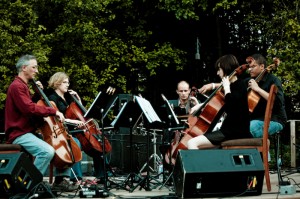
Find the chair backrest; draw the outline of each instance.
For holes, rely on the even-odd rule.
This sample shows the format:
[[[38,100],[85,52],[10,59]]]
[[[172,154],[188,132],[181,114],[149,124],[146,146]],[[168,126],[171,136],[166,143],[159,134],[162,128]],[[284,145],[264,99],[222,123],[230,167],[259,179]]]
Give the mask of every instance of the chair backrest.
[[[274,84],[273,84],[270,89],[266,107],[264,121],[263,138],[263,151],[267,151],[268,149],[268,132],[271,119],[273,107],[275,100],[278,89],[276,85]]]

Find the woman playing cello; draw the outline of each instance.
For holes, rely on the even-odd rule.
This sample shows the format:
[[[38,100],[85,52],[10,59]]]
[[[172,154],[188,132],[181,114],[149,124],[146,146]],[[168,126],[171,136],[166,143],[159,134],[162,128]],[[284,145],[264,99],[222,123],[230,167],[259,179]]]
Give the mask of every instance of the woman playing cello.
[[[49,83],[49,87],[53,88],[55,90],[54,91],[49,97],[50,100],[55,102],[58,109],[58,110],[62,112],[66,118],[66,122],[72,125],[68,125],[70,130],[74,129],[74,125],[75,125],[77,130],[84,126],[84,122],[78,119],[71,119],[66,117],[66,113],[67,109],[73,101],[73,99],[71,95],[74,95],[79,102],[81,102],[81,100],[79,96],[76,92],[72,90],[68,90],[69,88],[70,83],[69,81],[69,77],[66,73],[62,72],[56,72],[50,79],[48,83]],[[104,174],[102,153],[98,151],[95,150],[87,155],[92,155],[93,160],[94,170],[94,175],[97,179],[98,184],[99,183],[103,183],[103,180]],[[79,179],[82,178],[82,173],[80,165],[79,165],[74,164],[75,168],[73,168],[75,173]],[[76,180],[74,175],[72,175],[70,179],[74,181]]]
[[[220,129],[215,131],[209,131],[202,135],[200,135],[190,139],[187,143],[188,149],[194,149],[213,148],[219,145],[223,141],[227,139],[247,138],[252,137],[249,130],[250,122],[248,110],[247,91],[247,85],[241,80],[234,76],[229,79],[228,75],[232,73],[239,65],[239,64],[235,56],[229,54],[221,57],[216,61],[215,67],[217,70],[217,74],[222,80],[221,86],[223,86],[224,98],[225,102],[224,107],[224,111],[226,114],[225,118]],[[203,94],[207,89],[207,85],[204,85],[199,91]],[[197,105],[192,108],[191,112],[196,111],[202,105]],[[215,89],[215,84],[211,84],[212,88]]]

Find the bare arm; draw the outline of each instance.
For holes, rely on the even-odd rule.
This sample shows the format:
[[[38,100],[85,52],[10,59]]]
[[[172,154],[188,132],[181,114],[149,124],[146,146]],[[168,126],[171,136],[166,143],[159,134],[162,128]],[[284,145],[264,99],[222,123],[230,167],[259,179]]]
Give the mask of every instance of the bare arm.
[[[254,91],[256,92],[262,97],[267,100],[268,100],[269,94],[269,93],[259,87],[257,83],[254,79],[251,79],[248,83],[249,88],[250,88]]]
[[[220,85],[221,87],[221,83],[211,83],[203,85],[199,90],[198,88],[199,93],[202,93],[203,94],[209,91],[219,87]]]

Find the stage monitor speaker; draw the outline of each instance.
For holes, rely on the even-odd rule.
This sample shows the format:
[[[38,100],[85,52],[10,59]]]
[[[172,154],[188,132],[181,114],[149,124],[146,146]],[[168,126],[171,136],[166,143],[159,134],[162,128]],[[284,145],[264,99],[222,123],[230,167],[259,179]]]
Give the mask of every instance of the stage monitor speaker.
[[[130,160],[130,135],[125,134],[116,134],[114,135],[108,135],[107,139],[109,139],[113,149],[110,154],[111,159],[110,160],[110,166],[118,168],[117,170],[122,171],[122,173],[138,172],[143,166],[147,161],[149,157],[147,157],[147,136],[139,135],[132,135],[132,156]],[[162,136],[160,135],[156,135],[156,153],[160,156],[159,147],[161,142]],[[154,153],[154,147],[152,142],[149,149],[150,155]],[[153,158],[150,162],[150,165],[153,169]],[[132,163],[132,171],[130,167]],[[151,138],[152,140],[152,135]]]
[[[177,157],[174,169],[174,182],[176,195],[182,198],[217,197],[229,197],[245,195],[251,196],[261,195],[264,178],[264,169],[260,153],[255,149],[242,149],[238,150],[234,149],[209,149],[207,150],[180,150]]]
[[[15,195],[21,193],[27,193],[43,180],[43,177],[40,171],[35,167],[30,159],[23,151],[19,153],[14,153],[0,154],[0,197],[10,196]]]

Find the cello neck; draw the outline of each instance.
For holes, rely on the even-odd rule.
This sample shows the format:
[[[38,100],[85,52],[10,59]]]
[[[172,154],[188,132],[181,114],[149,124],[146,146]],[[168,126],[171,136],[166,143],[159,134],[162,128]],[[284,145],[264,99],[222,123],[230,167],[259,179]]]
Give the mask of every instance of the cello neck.
[[[75,96],[69,93],[76,104],[84,114],[88,111],[86,109]]]
[[[43,91],[37,84],[35,80],[33,78],[33,83],[34,85],[37,89],[39,93],[42,97],[45,100],[43,100],[46,105],[46,106],[51,107],[57,110],[56,104],[52,101],[52,104],[50,101]],[[57,123],[61,123],[58,119],[57,117],[52,117],[55,121]],[[64,129],[68,129],[67,128],[63,122],[62,124]]]
[[[48,98],[43,91],[37,84],[35,80],[34,79],[32,80],[34,85],[38,91],[40,95],[41,95],[45,102],[48,107],[50,107],[54,108],[52,104],[50,102]]]
[[[266,67],[256,78],[255,81],[258,83],[263,77],[268,70],[267,69]]]
[[[267,72],[269,72],[275,68],[279,66],[280,60],[277,58],[275,58],[274,61],[274,63],[270,65],[265,68],[264,69],[255,79],[255,80],[257,83],[262,80],[262,79]],[[249,87],[248,90],[250,89]]]
[[[249,68],[249,64],[244,64],[240,66],[235,69],[229,76],[229,80],[230,80],[235,76],[242,74],[245,70]],[[213,95],[214,95],[220,90],[223,88],[223,84],[222,84],[216,89],[215,90],[212,94]],[[209,99],[212,97],[210,96],[208,99]]]
[[[199,115],[199,113],[206,104],[210,102],[210,100],[217,94],[215,93],[219,92],[223,87],[222,83],[218,88],[216,88],[208,98],[204,101],[199,109],[195,111],[192,115],[195,116]],[[234,76],[242,74],[245,70],[249,68],[249,64],[244,64],[240,66],[235,69],[229,76],[229,80],[231,80]]]
[[[266,67],[255,79],[256,82],[258,83],[264,76],[267,71]],[[252,89],[250,87],[247,88],[248,92]]]

